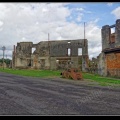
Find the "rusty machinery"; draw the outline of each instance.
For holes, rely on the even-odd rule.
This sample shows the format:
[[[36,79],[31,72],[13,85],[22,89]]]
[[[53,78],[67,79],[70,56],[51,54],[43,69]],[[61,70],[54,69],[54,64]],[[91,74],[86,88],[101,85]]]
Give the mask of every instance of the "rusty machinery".
[[[65,70],[62,72],[61,73],[62,77],[69,79],[79,80],[83,80],[82,73],[80,70],[81,69],[75,68],[70,68],[66,70]]]

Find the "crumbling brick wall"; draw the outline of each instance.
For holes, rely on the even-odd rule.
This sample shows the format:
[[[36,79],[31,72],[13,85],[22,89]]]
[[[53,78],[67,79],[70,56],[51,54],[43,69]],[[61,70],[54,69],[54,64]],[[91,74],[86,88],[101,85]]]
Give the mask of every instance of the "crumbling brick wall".
[[[110,26],[111,25],[104,25],[101,30],[102,40],[102,50],[101,54],[102,52],[101,56],[103,54],[104,57],[102,59],[100,56],[99,61],[98,65],[99,64],[98,66],[100,67],[98,69],[102,68],[100,66],[101,65],[103,66],[104,65],[103,69],[100,71],[102,72],[97,72],[103,74],[101,75],[112,76],[116,76],[120,77],[120,19],[119,19],[115,21],[117,22],[116,23]],[[111,28],[115,28],[115,32],[113,33],[111,33]]]
[[[111,54],[107,54],[106,57],[107,68],[107,72],[108,76],[120,76],[120,53],[109,53]]]

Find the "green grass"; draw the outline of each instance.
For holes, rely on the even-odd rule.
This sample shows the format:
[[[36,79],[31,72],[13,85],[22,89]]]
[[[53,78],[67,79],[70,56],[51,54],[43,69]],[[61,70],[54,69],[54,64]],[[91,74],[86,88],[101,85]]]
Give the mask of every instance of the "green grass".
[[[5,68],[4,70],[0,68],[0,71],[3,72],[9,73],[17,75],[27,76],[34,77],[60,77],[60,73],[62,73],[60,71],[46,70],[25,70],[13,69],[9,69]]]
[[[98,83],[103,86],[110,85],[110,86],[113,85],[117,85],[115,84],[120,85],[120,79],[107,77],[103,77],[99,75],[91,74],[87,73],[83,73],[83,78],[85,79],[89,79],[89,80],[94,82],[94,81]]]
[[[13,70],[15,69],[11,69],[5,68],[4,71],[1,67],[0,70],[2,72],[3,72],[19,75],[26,76],[35,77],[48,78],[59,77],[59,78],[61,77],[60,72],[61,74],[61,71],[47,70],[19,70],[17,69]],[[93,82],[100,84],[98,85],[107,86],[120,86],[120,79],[105,77],[103,77],[99,75],[91,74],[87,73],[83,73],[83,79],[88,81],[92,83],[95,83]]]

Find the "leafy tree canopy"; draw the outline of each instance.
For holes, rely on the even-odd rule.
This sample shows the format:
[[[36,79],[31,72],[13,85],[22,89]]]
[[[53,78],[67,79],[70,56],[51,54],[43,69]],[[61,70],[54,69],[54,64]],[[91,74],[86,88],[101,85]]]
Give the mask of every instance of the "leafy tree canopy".
[[[9,59],[4,59],[4,61],[6,64],[10,64],[11,60]],[[3,63],[3,59],[4,58],[0,59],[0,63]]]

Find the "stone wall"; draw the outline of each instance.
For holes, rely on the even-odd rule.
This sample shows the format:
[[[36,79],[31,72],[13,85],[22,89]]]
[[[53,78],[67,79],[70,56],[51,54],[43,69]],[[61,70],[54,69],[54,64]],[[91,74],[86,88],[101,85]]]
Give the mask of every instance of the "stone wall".
[[[107,71],[107,75],[110,76],[120,76],[120,53],[110,53],[106,55]]]
[[[88,43],[87,39],[78,39],[76,40],[68,40],[44,41],[37,43],[39,44],[34,44],[31,42],[23,42],[17,43],[16,52],[14,51],[15,54],[13,54],[13,64],[15,64],[14,66],[17,68],[23,67],[37,69],[56,69],[68,67],[82,67],[82,70],[85,71],[88,66]],[[81,54],[82,63],[81,63],[82,65],[79,64],[80,55],[78,55],[78,49],[81,48],[82,50],[82,56]],[[32,54],[32,48],[35,48],[35,50]],[[71,49],[70,53],[69,55],[68,49]],[[62,58],[62,63],[61,61]],[[67,61],[65,60],[68,59]]]
[[[105,48],[109,48],[110,38],[111,30],[109,26],[110,25],[106,25],[102,27],[101,33],[102,35],[101,34],[102,38],[102,50],[107,49]]]
[[[99,75],[103,76],[107,76],[107,70],[106,61],[106,57],[104,52],[101,52],[98,57],[97,67],[98,73]]]
[[[115,24],[110,26],[108,25],[103,26],[101,30],[102,40],[102,51],[100,55],[99,54],[98,63],[98,74],[105,76],[115,76],[120,77],[120,19],[118,19]],[[115,27],[113,28],[115,28],[115,32],[113,33],[111,33],[111,28]]]
[[[103,26],[101,30],[102,42],[102,50],[113,48],[120,47],[120,19],[116,20],[116,23],[115,24],[111,26],[107,25]],[[113,33],[111,33],[111,28],[115,27],[113,28],[115,28],[115,32]]]
[[[115,47],[120,47],[120,19],[116,20],[115,35]]]

